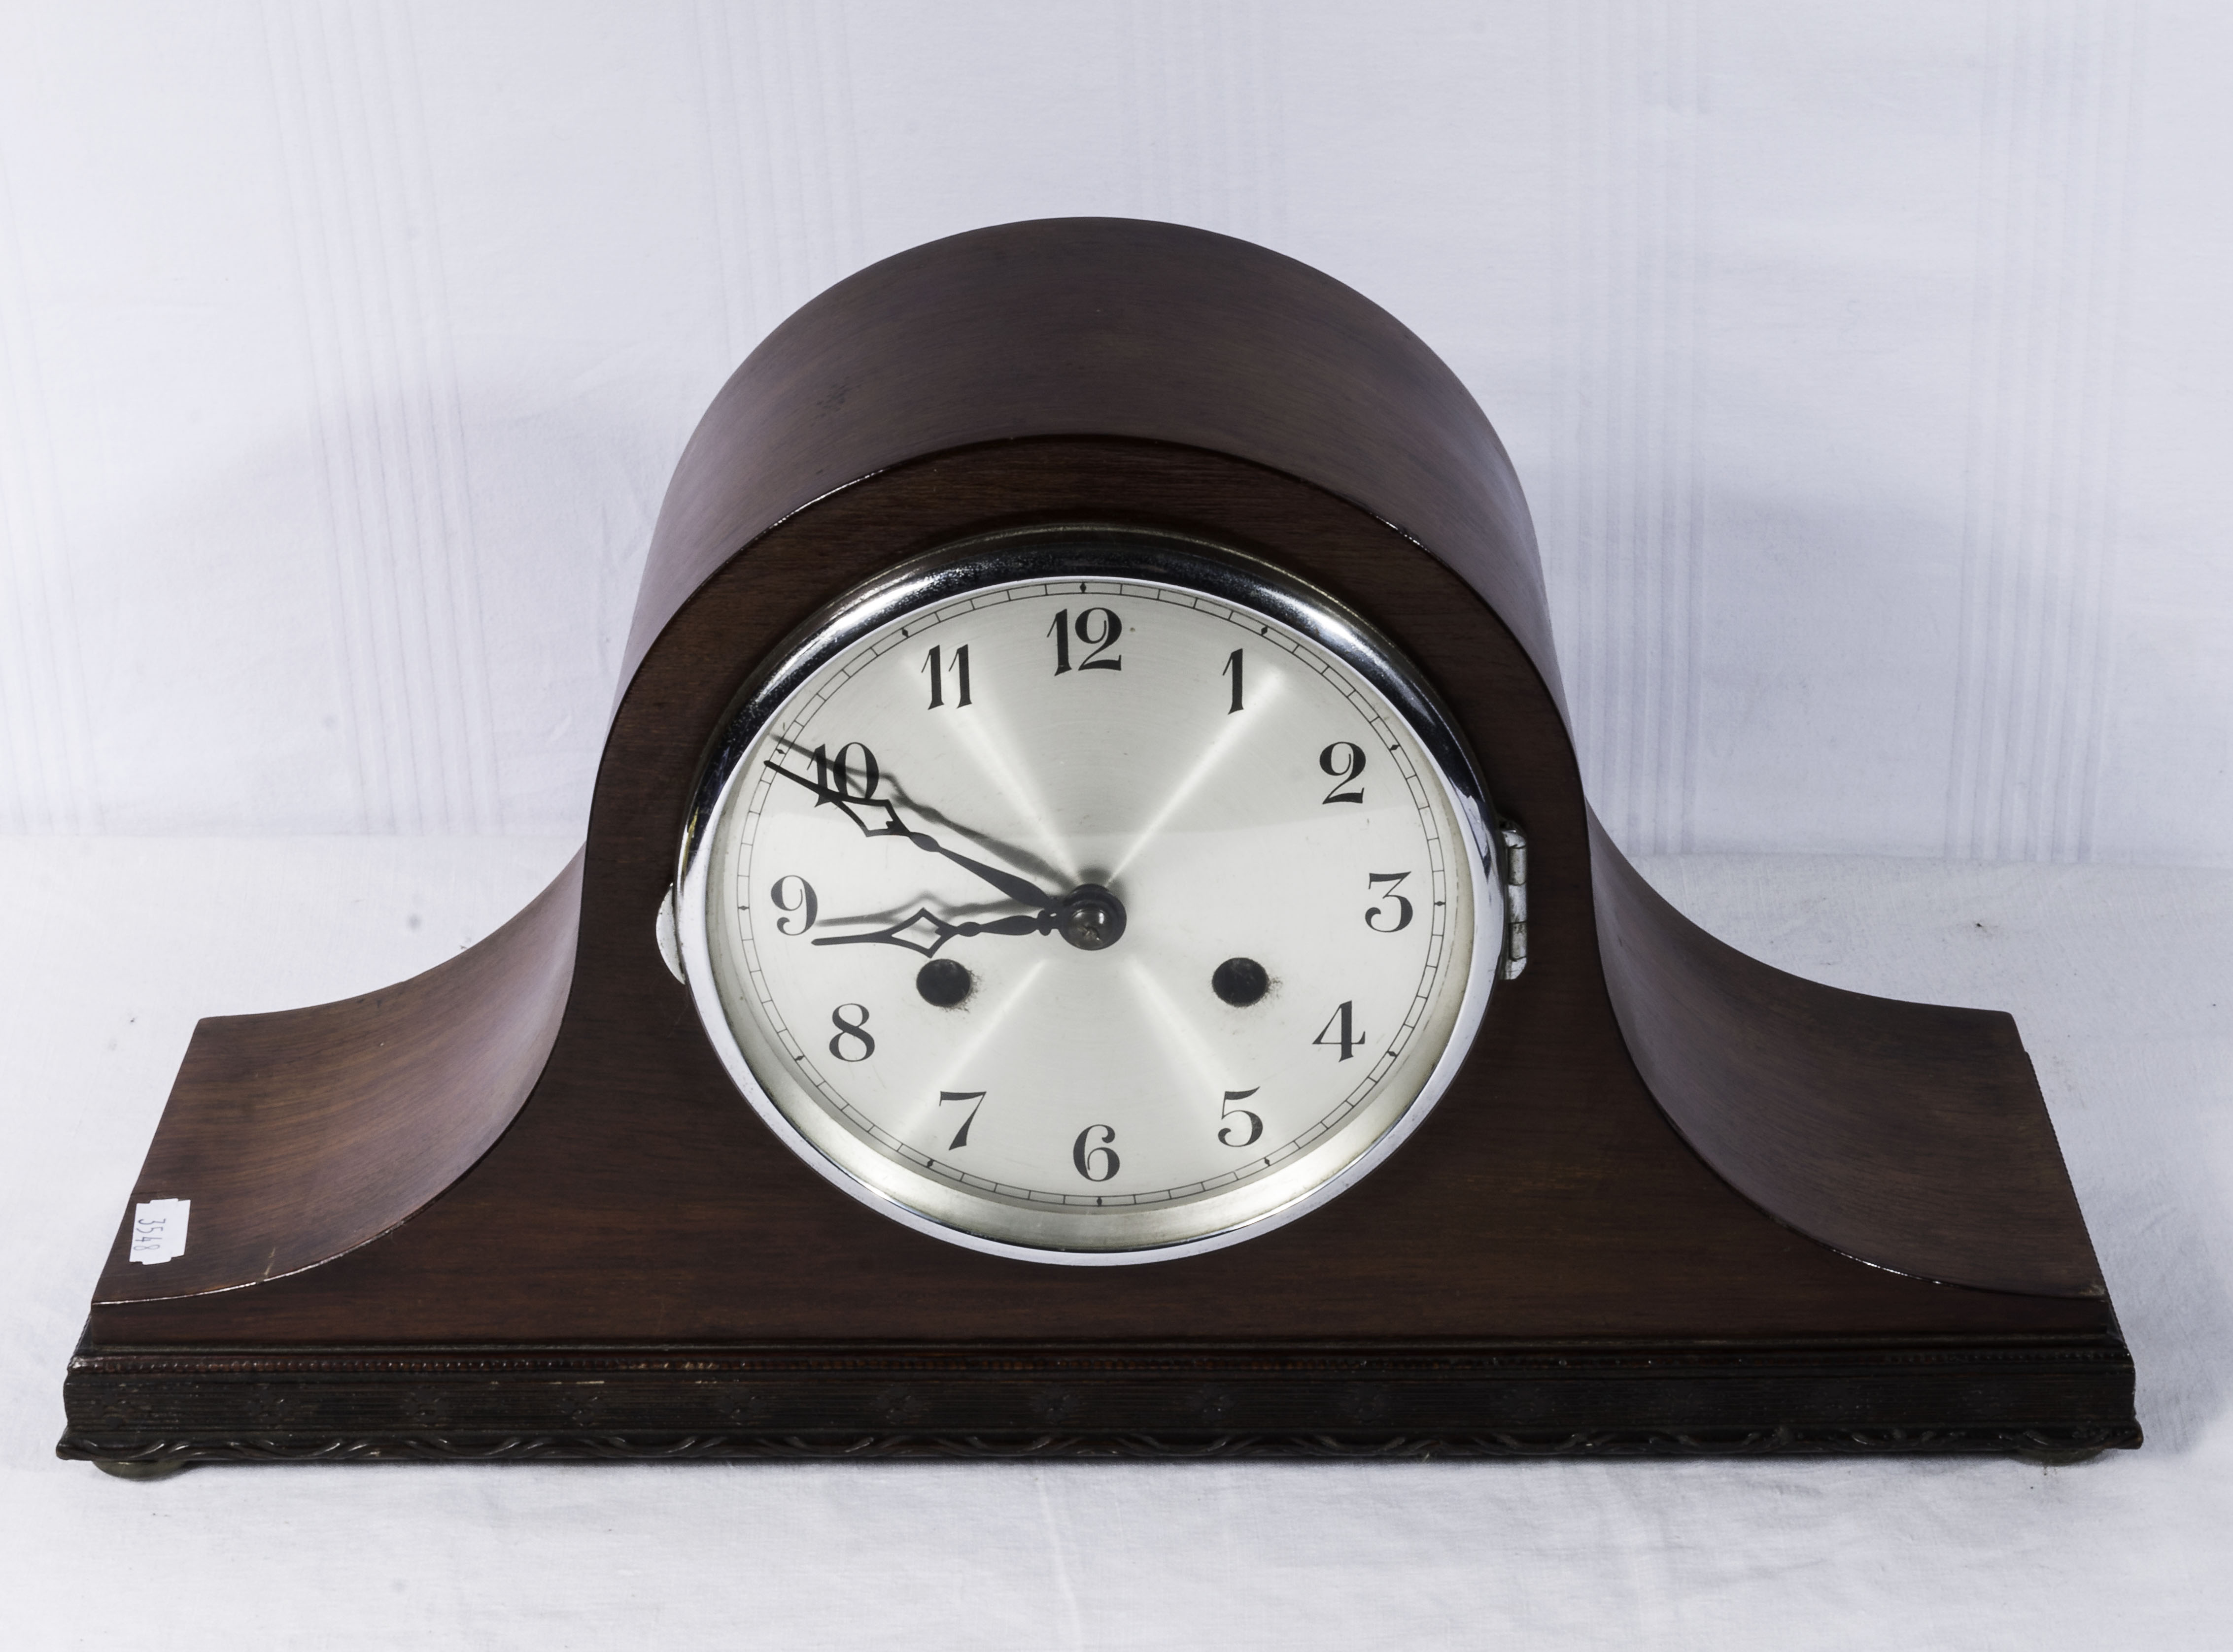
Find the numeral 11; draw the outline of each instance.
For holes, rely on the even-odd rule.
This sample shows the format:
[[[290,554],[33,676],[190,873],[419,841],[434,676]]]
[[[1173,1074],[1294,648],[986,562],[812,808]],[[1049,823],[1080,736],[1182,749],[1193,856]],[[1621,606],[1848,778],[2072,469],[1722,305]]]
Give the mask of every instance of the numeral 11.
[[[956,694],[954,703],[958,708],[971,705],[969,663],[969,645],[964,644],[955,649],[950,665],[955,679]],[[937,709],[944,705],[941,647],[934,646],[930,648],[924,667],[930,679],[929,709]]]

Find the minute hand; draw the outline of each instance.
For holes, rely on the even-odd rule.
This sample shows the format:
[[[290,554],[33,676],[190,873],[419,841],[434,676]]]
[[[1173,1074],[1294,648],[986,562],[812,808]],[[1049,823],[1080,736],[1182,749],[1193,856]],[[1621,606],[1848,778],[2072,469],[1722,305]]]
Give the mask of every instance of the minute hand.
[[[1048,907],[1055,904],[1054,897],[1025,879],[947,849],[929,835],[908,829],[900,818],[895,805],[888,800],[857,798],[793,772],[770,760],[765,764],[771,771],[816,794],[818,802],[833,803],[869,837],[902,837],[920,849],[943,856],[975,875],[1012,899]],[[857,804],[882,810],[887,819],[883,826],[871,826],[855,810]]]

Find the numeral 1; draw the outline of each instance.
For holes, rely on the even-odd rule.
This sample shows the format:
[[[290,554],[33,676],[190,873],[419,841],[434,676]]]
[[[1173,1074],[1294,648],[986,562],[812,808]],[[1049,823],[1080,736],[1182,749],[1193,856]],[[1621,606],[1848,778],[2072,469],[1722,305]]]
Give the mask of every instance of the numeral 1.
[[[965,707],[971,704],[969,663],[969,645],[964,644],[955,649],[951,665],[956,685],[955,707]],[[938,645],[930,647],[924,668],[930,678],[930,696],[928,709],[938,709],[944,704],[942,688],[941,649]]]
[[[1231,678],[1231,701],[1227,714],[1240,712],[1243,708],[1243,650],[1236,647],[1229,655],[1223,674],[1229,674]]]
[[[1352,1001],[1342,1001],[1335,1013],[1312,1042],[1314,1045],[1338,1045],[1340,1052],[1338,1060],[1351,1059],[1356,1049],[1366,1041],[1366,1034],[1353,1030]],[[1327,1035],[1338,1026],[1338,1037],[1329,1038]]]

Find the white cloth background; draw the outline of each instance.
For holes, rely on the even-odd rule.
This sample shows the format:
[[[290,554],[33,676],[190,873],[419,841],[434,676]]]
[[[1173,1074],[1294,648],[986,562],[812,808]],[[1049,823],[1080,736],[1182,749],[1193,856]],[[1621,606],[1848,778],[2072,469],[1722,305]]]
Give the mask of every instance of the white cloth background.
[[[839,1646],[2222,1647],[2233,1640],[2233,1438],[2223,1415],[2233,1356],[2233,1055],[2226,873],[2039,862],[2233,862],[2232,313],[2223,301],[2233,179],[2233,11],[2197,0],[1380,0],[389,3],[0,0],[0,1641],[10,1646]],[[2139,1360],[2148,1448],[2074,1470],[1971,1461],[1530,1466],[202,1471],[140,1486],[53,1461],[61,1363],[193,1019],[366,991],[485,934],[555,868],[581,825],[649,524],[682,439],[732,365],[791,309],[865,262],[975,224],[1077,212],[1168,218],[1253,238],[1329,270],[1395,311],[1462,374],[1511,446],[1535,510],[1592,796],[1631,850],[1809,850],[1817,858],[1662,860],[1650,870],[1695,916],[1771,961],[1851,987],[2017,1011]]]
[[[2233,862],[2233,309],[2223,302],[2233,181],[2233,10],[2200,0],[1598,0],[1044,3],[1038,0],[759,0],[759,3],[6,3],[0,40],[0,830],[568,833],[580,824],[650,519],[685,435],[719,383],[765,331],[824,286],[874,258],[980,224],[1078,212],[1169,218],[1259,240],[1344,279],[1409,322],[1462,374],[1510,445],[1537,511],[1578,732],[1600,810],[1632,850],[1801,849],[2006,858]]]

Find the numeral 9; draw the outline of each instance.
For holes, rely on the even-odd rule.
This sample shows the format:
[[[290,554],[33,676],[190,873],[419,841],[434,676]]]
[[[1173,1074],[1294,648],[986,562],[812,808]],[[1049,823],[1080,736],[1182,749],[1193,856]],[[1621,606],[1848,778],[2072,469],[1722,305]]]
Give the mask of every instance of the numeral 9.
[[[794,927],[787,919],[778,918],[775,926],[778,933],[787,935],[803,934],[814,926],[818,910],[817,895],[811,885],[802,877],[793,875],[778,878],[768,890],[769,901],[782,913],[800,914]],[[786,900],[786,886],[796,886],[796,891]]]

